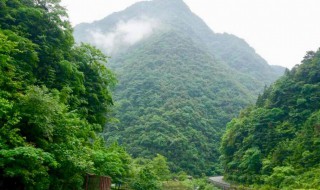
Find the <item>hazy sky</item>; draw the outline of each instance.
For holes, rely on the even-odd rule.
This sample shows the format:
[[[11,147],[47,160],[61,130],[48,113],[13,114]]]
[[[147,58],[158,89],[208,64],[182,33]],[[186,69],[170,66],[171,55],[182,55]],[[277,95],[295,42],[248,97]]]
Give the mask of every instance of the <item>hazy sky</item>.
[[[276,65],[280,65],[291,68],[296,64],[299,64],[306,52],[310,50],[316,51],[320,46],[320,0],[184,0],[195,14],[201,17],[209,26],[215,32],[225,32],[233,34],[246,40],[269,64]],[[90,22],[101,19],[114,12],[120,11],[140,0],[62,0],[62,4],[68,9],[70,20],[74,25],[84,22]]]

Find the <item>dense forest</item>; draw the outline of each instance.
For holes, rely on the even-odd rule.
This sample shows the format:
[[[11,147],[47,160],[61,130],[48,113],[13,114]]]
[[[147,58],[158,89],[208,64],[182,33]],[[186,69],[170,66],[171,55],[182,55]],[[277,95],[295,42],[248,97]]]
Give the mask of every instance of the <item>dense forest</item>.
[[[202,20],[192,13],[182,0],[157,0],[138,3],[123,11],[91,24],[82,24],[76,27],[75,39],[66,12],[58,0],[1,0],[0,5],[0,189],[49,189],[56,190],[83,189],[86,175],[110,176],[113,183],[132,190],[187,189],[212,190],[217,189],[207,183],[206,175],[224,174],[226,179],[233,183],[258,189],[320,189],[320,49],[316,52],[308,52],[301,63],[290,70],[286,70],[281,78],[271,84],[283,72],[283,68],[268,65],[245,41],[230,34],[218,34],[211,31]],[[124,32],[117,37],[117,43],[110,59],[103,53],[109,51],[95,43],[102,51],[86,43],[75,43],[75,41],[94,42],[90,37],[93,30],[109,33],[120,24],[144,21],[146,16],[157,24],[155,32],[128,45],[123,40]],[[147,10],[141,18],[141,10]],[[204,178],[193,179],[191,175]]]
[[[102,131],[104,125],[111,117],[107,117],[110,107],[113,103],[110,92],[115,83],[115,79],[113,73],[105,67],[106,57],[98,50],[88,45],[75,45],[71,28],[64,9],[54,0],[42,0],[38,1],[30,0],[6,0],[0,2],[0,126],[0,189],[41,189],[81,189],[85,174],[110,175],[116,181],[128,175],[129,155],[116,143],[106,148],[102,137],[98,133]]]
[[[287,70],[284,75],[272,85],[264,90],[264,93],[258,97],[256,105],[249,107],[241,112],[239,117],[231,121],[227,126],[227,131],[223,137],[221,150],[222,154],[222,160],[225,171],[225,177],[230,180],[242,184],[255,184],[256,189],[319,189],[320,185],[320,121],[320,49],[316,52],[308,52],[304,58],[301,65],[295,66],[291,71]]]
[[[155,0],[136,3],[124,10],[113,14],[101,20],[90,23],[84,23],[75,27],[75,41],[90,43],[98,47],[103,51],[111,55],[110,66],[114,71],[119,82],[113,93],[115,100],[114,116],[118,119],[118,123],[108,124],[104,132],[105,138],[109,143],[118,142],[125,147],[133,157],[153,157],[159,153],[167,157],[171,170],[177,172],[184,170],[193,175],[213,175],[221,172],[221,166],[218,160],[220,155],[219,150],[221,137],[225,129],[225,125],[234,117],[236,117],[241,109],[254,102],[259,93],[263,91],[264,86],[269,84],[283,74],[284,69],[270,66],[243,40],[233,35],[214,33],[198,16],[194,14],[182,0]],[[132,30],[148,32],[137,40]],[[135,24],[141,28],[134,28]],[[133,38],[136,42],[132,43]]]
[[[125,149],[116,143],[106,145],[102,134],[105,124],[116,120],[110,115],[114,102],[110,93],[116,82],[115,76],[107,67],[107,57],[97,49],[87,44],[75,44],[72,34],[72,30],[65,9],[59,5],[59,0],[12,0],[0,2],[0,165],[0,189],[4,190],[19,189],[47,189],[58,190],[83,189],[86,174],[94,174],[100,176],[111,176],[113,184],[123,184],[126,189],[139,190],[150,190],[169,189],[173,186],[185,189],[192,189],[196,186],[202,189],[215,189],[203,179],[188,180],[186,173],[172,174],[167,164],[167,159],[159,153],[153,157],[132,159]],[[167,182],[174,177],[180,181]],[[167,181],[164,186],[163,181]]]

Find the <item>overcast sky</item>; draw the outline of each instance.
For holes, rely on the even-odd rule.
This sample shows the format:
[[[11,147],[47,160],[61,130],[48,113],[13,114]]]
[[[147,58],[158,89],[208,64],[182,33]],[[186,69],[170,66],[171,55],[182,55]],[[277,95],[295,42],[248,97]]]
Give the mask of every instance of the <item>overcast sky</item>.
[[[233,34],[244,39],[265,59],[272,65],[280,65],[291,68],[296,64],[299,64],[306,52],[311,50],[316,51],[320,46],[320,0],[184,0],[193,12],[202,18],[214,32],[225,32]],[[68,9],[70,20],[73,25],[83,22],[90,22],[101,19],[114,12],[120,11],[140,0],[62,0],[62,4]]]

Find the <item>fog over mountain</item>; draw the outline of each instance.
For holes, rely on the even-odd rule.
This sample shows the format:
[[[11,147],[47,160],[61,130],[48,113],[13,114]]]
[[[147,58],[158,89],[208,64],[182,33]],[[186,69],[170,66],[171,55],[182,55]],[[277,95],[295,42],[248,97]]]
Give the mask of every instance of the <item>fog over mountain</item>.
[[[100,30],[89,30],[89,34],[93,40],[92,43],[96,45],[102,49],[108,51],[111,55],[117,52],[121,46],[131,46],[143,39],[151,35],[159,26],[156,20],[152,19],[148,19],[147,17],[140,17],[142,18],[133,19],[126,21],[120,21],[116,24],[115,28],[111,31],[106,33]]]
[[[105,131],[105,138],[110,142],[117,141],[127,147],[128,151],[134,156],[151,156],[159,153],[167,157],[172,169],[178,171],[182,169],[195,174],[205,173],[209,175],[220,172],[220,165],[218,161],[221,135],[225,128],[226,123],[236,116],[242,108],[254,102],[256,98],[266,85],[272,84],[285,70],[281,67],[271,66],[260,56],[243,40],[231,34],[225,33],[221,34],[213,32],[199,17],[192,13],[186,4],[181,0],[155,0],[137,3],[121,12],[115,13],[99,21],[77,25],[74,34],[77,42],[85,42],[93,44],[110,56],[110,63],[120,82],[114,92],[116,108],[115,115],[121,122],[108,125]]]

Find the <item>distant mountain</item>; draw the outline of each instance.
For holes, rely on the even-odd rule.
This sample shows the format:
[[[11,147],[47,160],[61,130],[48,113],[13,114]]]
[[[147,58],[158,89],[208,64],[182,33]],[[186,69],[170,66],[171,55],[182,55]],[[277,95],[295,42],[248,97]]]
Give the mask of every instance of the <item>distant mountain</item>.
[[[93,44],[112,57],[109,62],[116,73],[119,83],[114,93],[116,101],[116,116],[121,122],[107,127],[105,131],[105,136],[108,141],[117,141],[126,146],[133,156],[149,156],[159,153],[167,157],[174,171],[185,170],[194,174],[211,174],[219,172],[220,166],[218,162],[220,141],[221,136],[227,122],[238,114],[241,109],[252,103],[265,86],[270,84],[280,76],[284,69],[270,66],[243,40],[233,35],[214,33],[201,19],[191,12],[187,5],[181,0],[155,0],[137,3],[121,12],[115,13],[99,21],[87,24],[81,24],[75,27],[74,34],[77,42],[87,42]]]

